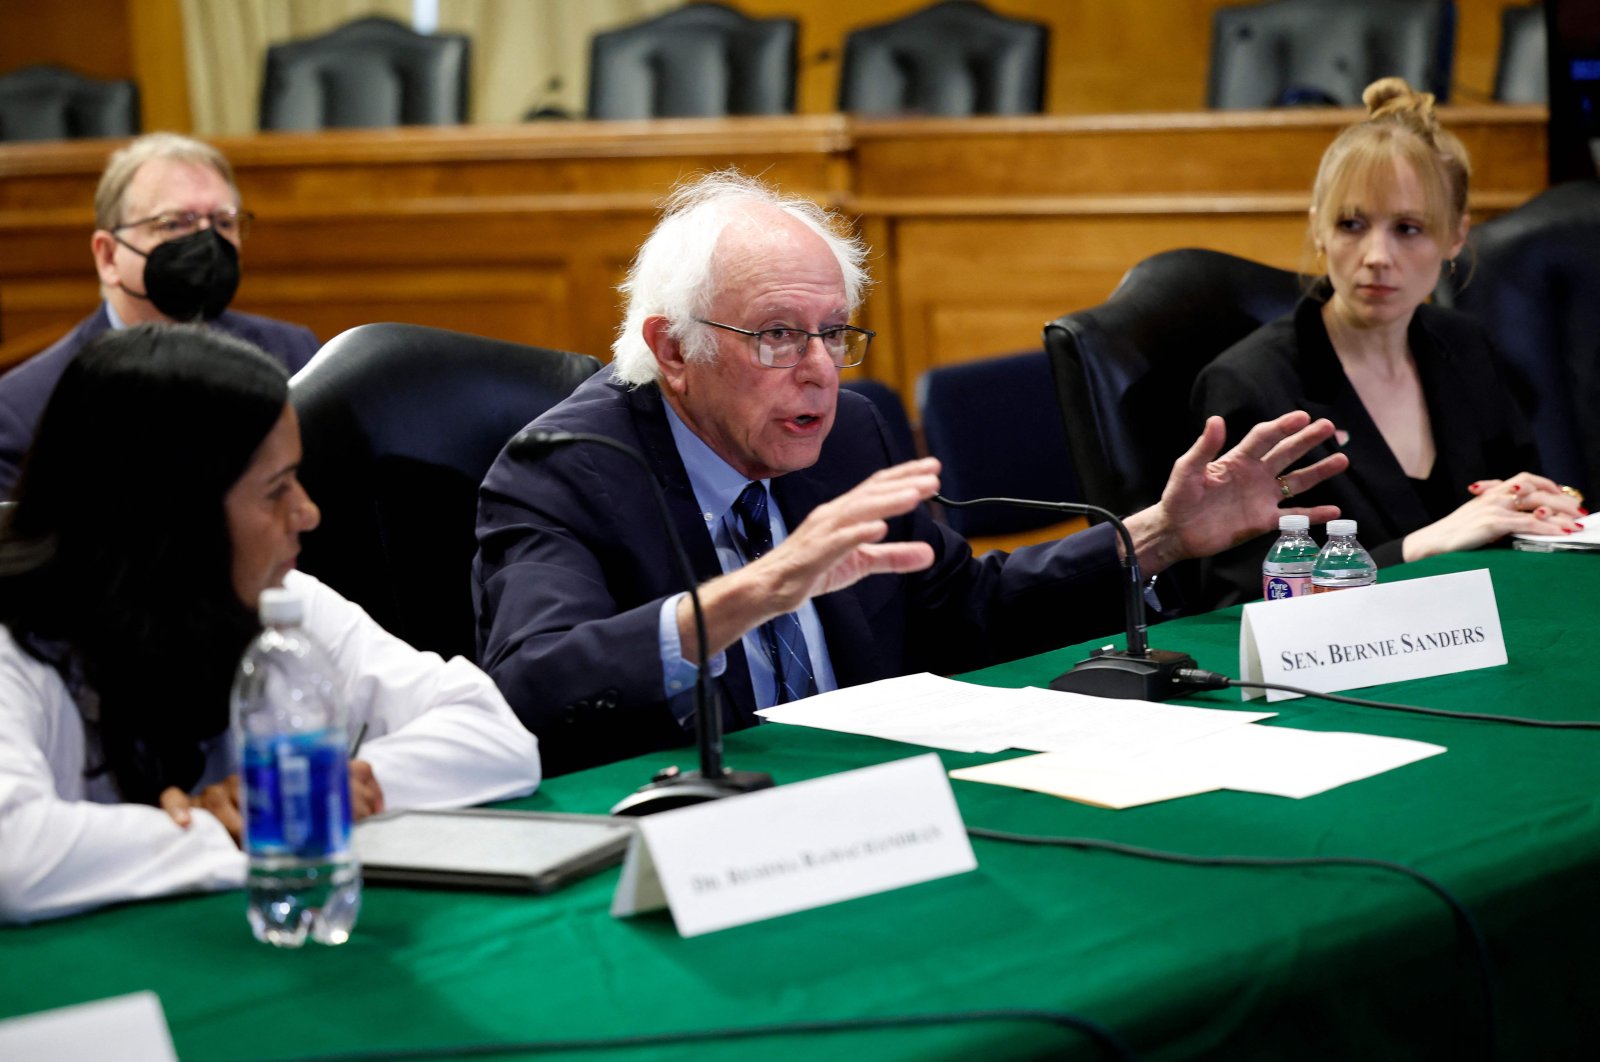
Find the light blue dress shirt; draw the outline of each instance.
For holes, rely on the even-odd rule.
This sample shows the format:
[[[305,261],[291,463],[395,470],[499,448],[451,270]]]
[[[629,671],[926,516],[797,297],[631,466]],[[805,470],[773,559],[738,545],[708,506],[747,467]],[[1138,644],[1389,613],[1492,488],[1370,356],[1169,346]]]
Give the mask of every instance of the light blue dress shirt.
[[[683,423],[669,403],[663,402],[671,432],[724,574],[748,563],[739,547],[739,537],[734,531],[733,504],[750,481],[729,465]],[[693,723],[693,689],[698,667],[683,658],[676,615],[681,593],[664,600],[659,616],[659,638],[665,696],[677,720],[688,729]],[[814,605],[809,599],[797,610],[819,693],[838,688],[822,627]],[[776,677],[757,628],[744,634],[742,641],[757,706],[766,708],[776,703]],[[774,549],[787,538],[787,529],[776,502],[768,506]],[[711,676],[720,676],[726,668],[725,654],[719,652],[709,662]]]

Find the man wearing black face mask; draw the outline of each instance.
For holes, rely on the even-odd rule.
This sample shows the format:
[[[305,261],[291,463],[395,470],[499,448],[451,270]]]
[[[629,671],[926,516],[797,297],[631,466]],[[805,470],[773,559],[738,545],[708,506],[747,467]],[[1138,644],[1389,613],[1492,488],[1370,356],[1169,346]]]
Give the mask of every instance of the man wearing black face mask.
[[[37,421],[65,366],[87,342],[108,329],[147,322],[202,322],[261,347],[294,372],[307,362],[320,346],[316,336],[304,327],[228,309],[240,281],[239,246],[249,230],[251,215],[242,210],[230,163],[214,147],[186,137],[161,132],[139,138],[111,155],[95,195],[96,229],[90,242],[104,300],[98,311],[49,348],[0,377],[0,500],[10,497],[21,460],[30,445]]]

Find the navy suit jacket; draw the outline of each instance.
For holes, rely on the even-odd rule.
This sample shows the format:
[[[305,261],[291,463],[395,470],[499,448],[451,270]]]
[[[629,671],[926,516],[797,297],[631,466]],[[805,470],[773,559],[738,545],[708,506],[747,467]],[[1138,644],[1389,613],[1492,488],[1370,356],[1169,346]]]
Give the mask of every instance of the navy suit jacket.
[[[87,343],[112,327],[104,302],[97,311],[50,347],[0,376],[0,501],[9,497],[14,490],[22,459],[29,448],[41,415],[66,366]],[[319,341],[308,328],[269,318],[226,310],[210,326],[257,346],[280,361],[292,375],[318,351]]]
[[[689,742],[665,701],[657,637],[662,600],[685,588],[663,526],[637,465],[606,447],[579,443],[532,462],[503,451],[480,491],[474,586],[480,664],[494,678],[523,722],[538,735],[547,776]],[[1118,559],[1109,525],[1049,545],[974,558],[966,542],[921,508],[890,522],[889,540],[922,540],[934,547],[932,567],[909,575],[877,575],[815,600],[836,677],[842,687],[920,671],[956,673],[1118,630],[1122,616]],[[701,582],[722,574],[711,538],[672,439],[660,393],[653,385],[630,390],[602,372],[533,423],[546,430],[602,433],[641,450],[664,489],[668,508]],[[789,528],[796,529],[813,508],[844,493],[893,460],[889,436],[877,411],[857,394],[840,391],[836,421],[814,466],[773,479],[773,496]],[[727,668],[715,683],[728,729],[752,725],[756,705],[742,648],[737,642],[727,650]]]
[[[1220,414],[1227,421],[1227,447],[1235,446],[1253,425],[1299,408],[1349,434],[1342,448],[1350,459],[1350,469],[1296,498],[1294,505],[1337,504],[1342,517],[1358,521],[1358,538],[1380,566],[1400,562],[1404,536],[1440,518],[1471,498],[1467,485],[1479,479],[1508,477],[1524,470],[1538,471],[1537,455],[1527,423],[1499,371],[1484,329],[1460,313],[1428,305],[1418,307],[1407,333],[1433,429],[1437,467],[1454,494],[1444,511],[1431,511],[1393,454],[1340,365],[1320,315],[1329,291],[1325,284],[1302,300],[1293,313],[1260,328],[1213,361],[1197,378],[1190,403],[1196,418]],[[1201,562],[1205,608],[1260,599],[1261,565],[1277,531]],[[1302,466],[1339,451],[1332,440],[1307,453]]]

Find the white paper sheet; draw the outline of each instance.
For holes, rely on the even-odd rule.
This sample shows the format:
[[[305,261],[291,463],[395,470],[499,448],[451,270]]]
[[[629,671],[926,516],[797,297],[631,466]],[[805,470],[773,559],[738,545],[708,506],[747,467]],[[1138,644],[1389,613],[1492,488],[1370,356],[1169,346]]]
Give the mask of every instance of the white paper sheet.
[[[1583,530],[1570,534],[1543,535],[1515,534],[1512,539],[1525,546],[1538,547],[1552,551],[1574,550],[1579,551],[1600,551],[1600,513],[1580,518],[1576,521]]]
[[[1038,688],[1012,689],[985,687],[923,673],[846,688],[758,712],[769,721],[853,733],[963,752],[997,752],[1009,748],[1070,753],[1091,764],[1137,755],[1268,717],[1275,713],[1200,708],[1093,697]]]
[[[1286,727],[1249,726],[1215,734],[1140,761],[1141,766],[1175,771],[1199,764],[1226,789],[1298,798],[1310,796],[1445,752],[1444,746],[1412,740],[1354,733],[1309,731]]]
[[[1017,690],[1006,703],[995,735],[1009,747],[1062,754],[1064,763],[1069,759],[1089,767],[1138,756],[1271,717],[1277,713],[1191,707],[1134,700],[1104,698],[1034,687]]]
[[[951,771],[954,778],[1043,792],[1106,808],[1118,809],[1221,789],[1304,798],[1442,753],[1445,747],[1417,741],[1360,734],[1250,725],[1231,728],[1144,756],[1096,766],[1075,756],[1050,753]]]
[[[865,735],[964,752],[997,752],[1009,747],[995,737],[994,718],[1016,694],[1016,690],[989,688],[921,673],[836,690],[757,712],[769,721]]]
[[[1077,758],[1057,753],[1043,753],[950,771],[952,778],[1029,790],[1115,810],[1213,791],[1221,787],[1198,770],[1183,774],[1126,763],[1117,769],[1103,769],[1087,766]]]

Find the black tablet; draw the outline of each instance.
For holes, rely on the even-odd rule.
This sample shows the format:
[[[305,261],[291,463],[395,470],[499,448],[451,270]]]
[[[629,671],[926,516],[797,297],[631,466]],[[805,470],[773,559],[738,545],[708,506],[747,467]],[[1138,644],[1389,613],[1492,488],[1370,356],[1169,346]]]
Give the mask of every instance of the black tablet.
[[[356,825],[352,843],[367,884],[481,889],[544,893],[621,861],[635,829],[636,820],[606,816],[486,809],[403,811],[374,816]]]

